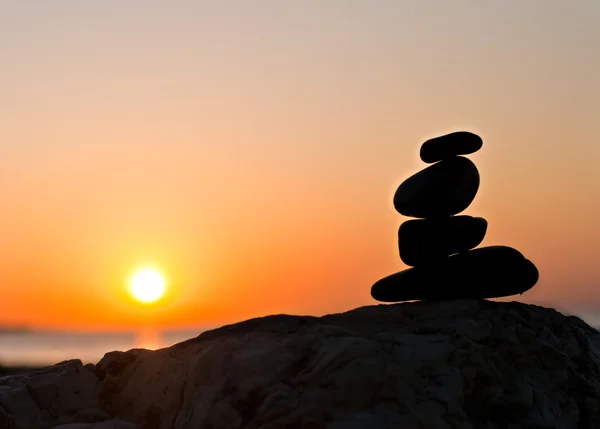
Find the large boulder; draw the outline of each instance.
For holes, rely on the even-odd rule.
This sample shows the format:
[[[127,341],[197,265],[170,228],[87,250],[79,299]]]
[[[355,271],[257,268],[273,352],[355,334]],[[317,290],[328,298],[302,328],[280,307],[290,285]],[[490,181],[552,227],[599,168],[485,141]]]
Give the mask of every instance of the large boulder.
[[[279,315],[255,319],[203,333],[199,337],[156,352],[137,350],[109,353],[96,365],[84,366],[76,360],[26,375],[0,378],[0,428],[122,429],[247,428],[275,429],[280,428],[376,429],[393,428],[482,428],[533,428],[590,429],[600,427],[600,334],[576,317],[566,317],[554,310],[530,305],[471,300],[437,302],[422,302],[364,307],[346,313],[317,317]]]

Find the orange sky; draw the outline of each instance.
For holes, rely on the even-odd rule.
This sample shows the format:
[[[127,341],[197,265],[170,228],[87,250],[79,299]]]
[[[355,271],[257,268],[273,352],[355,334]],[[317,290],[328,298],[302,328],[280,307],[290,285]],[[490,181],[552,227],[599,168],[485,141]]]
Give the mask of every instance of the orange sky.
[[[557,306],[592,317],[600,312],[600,269],[596,258],[600,237],[600,145],[597,126],[600,115],[600,2],[512,1],[476,4],[472,2],[319,1],[265,2],[177,2],[4,2],[0,7],[0,197],[0,323],[71,329],[119,329],[151,324],[163,327],[215,325],[273,313],[324,314],[376,303],[369,294],[373,281],[404,268],[397,255],[397,228],[404,219],[392,209],[392,194],[401,181],[425,166],[418,158],[419,145],[428,138],[461,128],[479,133],[484,138],[484,149],[471,157],[481,172],[481,188],[473,204],[463,213],[487,218],[489,226],[484,245],[508,244],[521,251],[540,268],[540,284],[518,299]],[[124,291],[126,278],[137,265],[158,264],[169,279],[169,294],[161,304],[150,308],[132,303]]]

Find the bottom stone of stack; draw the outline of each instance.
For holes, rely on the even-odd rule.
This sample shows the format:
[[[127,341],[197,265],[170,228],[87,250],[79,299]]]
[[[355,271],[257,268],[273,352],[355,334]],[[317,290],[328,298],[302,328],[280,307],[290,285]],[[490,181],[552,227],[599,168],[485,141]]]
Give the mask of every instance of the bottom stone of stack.
[[[412,268],[388,276],[378,281],[372,286],[371,293],[372,297],[379,301],[388,302],[419,300],[438,300],[494,298],[524,293],[535,285],[539,277],[537,268],[516,249],[506,246],[489,246],[454,255],[431,265]]]

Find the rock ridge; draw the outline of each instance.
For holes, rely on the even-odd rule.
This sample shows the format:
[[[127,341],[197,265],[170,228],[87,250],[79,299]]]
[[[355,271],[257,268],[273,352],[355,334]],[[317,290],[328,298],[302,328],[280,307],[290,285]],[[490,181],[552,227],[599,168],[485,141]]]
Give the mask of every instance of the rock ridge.
[[[555,310],[531,305],[481,300],[456,300],[452,301],[426,301],[363,307],[347,312],[320,317],[279,315],[256,318],[210,331],[182,343],[156,351],[140,350],[107,353],[97,364],[84,365],[78,360],[68,361],[28,374],[0,378],[0,429],[42,428],[73,429],[294,428],[480,428],[600,428],[600,333],[576,317],[565,316]]]

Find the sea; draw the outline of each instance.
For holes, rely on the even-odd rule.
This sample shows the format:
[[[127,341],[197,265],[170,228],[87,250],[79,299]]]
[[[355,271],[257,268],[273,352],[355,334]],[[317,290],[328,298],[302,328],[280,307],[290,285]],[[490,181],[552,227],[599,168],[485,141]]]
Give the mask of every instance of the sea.
[[[97,363],[109,351],[125,351],[135,348],[140,348],[152,350],[170,346],[197,336],[205,330],[201,328],[171,331],[117,332],[100,333],[62,332],[27,330],[0,330],[0,367],[35,367],[46,366],[72,359],[79,359],[84,363]]]

